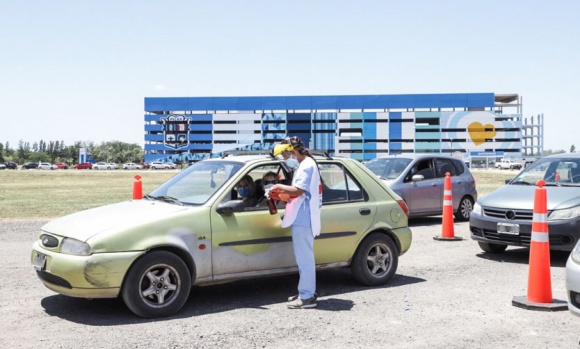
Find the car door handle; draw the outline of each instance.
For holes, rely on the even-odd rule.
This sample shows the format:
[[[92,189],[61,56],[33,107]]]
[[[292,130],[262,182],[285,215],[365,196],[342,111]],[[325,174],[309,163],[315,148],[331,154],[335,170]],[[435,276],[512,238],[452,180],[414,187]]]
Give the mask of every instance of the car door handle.
[[[361,215],[369,215],[371,212],[371,210],[367,208],[362,208],[358,210]]]

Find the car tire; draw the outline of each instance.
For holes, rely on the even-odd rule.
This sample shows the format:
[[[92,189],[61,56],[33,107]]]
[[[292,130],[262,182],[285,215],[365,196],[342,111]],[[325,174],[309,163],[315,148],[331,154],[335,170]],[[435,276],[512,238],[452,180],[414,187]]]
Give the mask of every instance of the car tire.
[[[398,264],[398,251],[394,242],[387,236],[383,234],[377,233],[369,236],[361,243],[354,254],[351,266],[351,271],[355,279],[360,283],[364,285],[371,286],[383,285],[390,281],[396,271]]]
[[[455,213],[455,219],[458,221],[468,221],[470,217],[471,212],[473,209],[473,202],[471,198],[467,196],[466,196],[461,199],[461,200],[457,210]]]
[[[180,310],[188,299],[191,287],[191,274],[184,261],[175,254],[165,251],[154,251],[145,255],[135,262],[129,271],[122,289],[122,298],[129,309],[137,315],[146,318],[171,316]]]
[[[507,248],[507,245],[497,244],[484,242],[478,241],[479,246],[483,251],[491,253],[500,253],[504,252]]]

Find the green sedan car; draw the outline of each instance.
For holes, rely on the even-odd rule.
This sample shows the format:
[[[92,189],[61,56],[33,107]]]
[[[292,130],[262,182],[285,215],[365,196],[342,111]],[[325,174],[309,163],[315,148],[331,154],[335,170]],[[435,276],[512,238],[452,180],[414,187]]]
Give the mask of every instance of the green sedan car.
[[[140,200],[133,200],[82,211],[51,221],[42,227],[39,238],[33,245],[31,261],[42,283],[51,290],[67,296],[89,298],[109,298],[122,297],[129,309],[141,317],[158,317],[169,316],[179,311],[188,298],[192,285],[208,285],[249,278],[297,272],[292,246],[290,229],[281,227],[281,218],[284,213],[284,202],[277,202],[277,212],[272,214],[264,201],[263,174],[273,172],[281,183],[291,183],[291,171],[271,154],[249,154],[229,153],[220,158],[200,161],[185,169]],[[399,257],[410,248],[412,237],[408,224],[408,211],[405,202],[359,162],[351,159],[332,157],[320,152],[316,156],[323,182],[322,230],[314,245],[317,269],[350,267],[355,279],[365,285],[381,285],[387,283],[396,272]],[[252,193],[256,198],[251,205],[238,197],[237,184],[248,176],[253,180]]]

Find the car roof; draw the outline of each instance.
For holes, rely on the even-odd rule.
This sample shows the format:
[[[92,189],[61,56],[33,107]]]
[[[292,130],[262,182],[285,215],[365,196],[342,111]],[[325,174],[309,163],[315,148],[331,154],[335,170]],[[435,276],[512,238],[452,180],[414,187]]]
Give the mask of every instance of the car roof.
[[[580,153],[557,153],[559,154],[554,154],[544,157],[547,158],[572,158],[576,159],[580,158]]]
[[[280,161],[282,160],[274,156],[271,152],[263,151],[234,151],[232,152],[225,152],[223,156],[218,158],[213,158],[202,160],[205,161],[230,161],[247,163],[265,161]],[[332,157],[327,153],[323,151],[315,150],[310,150],[311,154],[317,161],[327,159],[329,160],[334,159],[349,159],[351,158],[337,157]]]
[[[388,155],[377,157],[370,160],[392,159],[400,158],[405,159],[411,159],[416,160],[414,159],[435,158],[442,158],[459,160],[463,160],[459,158],[454,156],[434,153],[432,154],[424,154],[410,153],[406,153],[404,154],[400,154]]]

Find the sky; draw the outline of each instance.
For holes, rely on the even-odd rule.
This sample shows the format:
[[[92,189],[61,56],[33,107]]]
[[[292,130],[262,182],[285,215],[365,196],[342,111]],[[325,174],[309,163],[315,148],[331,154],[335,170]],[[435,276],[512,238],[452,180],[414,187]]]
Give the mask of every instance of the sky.
[[[572,145],[580,150],[580,0],[464,1],[445,0],[390,1],[297,0],[287,1],[106,0],[92,1],[64,0],[1,0],[0,5],[0,143],[16,148],[19,142],[62,141],[71,146],[75,141],[144,143],[144,97],[272,96],[461,93],[517,93],[522,97],[524,118],[544,114],[544,149],[569,151]]]

